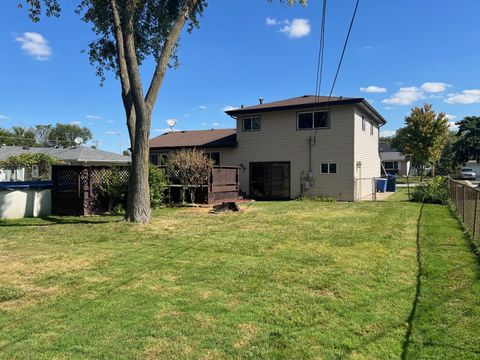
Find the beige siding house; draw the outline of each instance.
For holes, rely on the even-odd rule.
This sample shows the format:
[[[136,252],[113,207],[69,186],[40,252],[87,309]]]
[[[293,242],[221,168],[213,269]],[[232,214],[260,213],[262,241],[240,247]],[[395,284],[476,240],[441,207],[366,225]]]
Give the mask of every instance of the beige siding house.
[[[225,113],[236,119],[236,129],[218,130],[175,132],[160,136],[151,140],[151,149],[152,161],[158,163],[158,155],[175,149],[189,147],[200,147],[209,152],[218,152],[218,166],[240,166],[239,177],[241,191],[248,197],[259,199],[291,199],[303,196],[314,196],[323,195],[346,201],[354,201],[371,194],[374,190],[373,179],[380,176],[380,160],[378,150],[378,128],[386,122],[363,98],[350,98],[303,96],[296,98],[230,110]],[[230,131],[236,135],[234,139],[230,137],[225,146],[213,146],[216,131],[224,131],[216,137],[225,140],[225,135]],[[197,140],[207,135],[213,137],[207,142]]]

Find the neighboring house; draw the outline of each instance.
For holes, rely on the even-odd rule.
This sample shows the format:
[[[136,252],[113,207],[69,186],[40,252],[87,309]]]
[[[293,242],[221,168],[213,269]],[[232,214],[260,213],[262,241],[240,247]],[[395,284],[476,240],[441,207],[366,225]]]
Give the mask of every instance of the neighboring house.
[[[213,157],[217,158],[220,166],[239,166],[240,190],[251,198],[262,199],[291,199],[306,195],[322,195],[334,197],[339,200],[354,201],[371,194],[374,190],[374,178],[380,177],[380,160],[378,150],[379,127],[387,122],[364,98],[353,98],[314,96],[305,95],[300,97],[230,110],[225,112],[236,120],[236,129],[172,132],[158,136],[150,141],[151,153],[151,160],[158,164],[160,158],[170,151],[185,148],[197,147],[205,149]]]
[[[11,146],[0,146],[0,161],[5,160],[12,156],[17,156],[26,153],[45,153],[61,161],[66,165],[105,166],[118,165],[116,166],[128,165],[131,161],[130,157],[118,154],[81,146],[73,148],[50,148]],[[50,172],[46,173],[41,173],[37,165],[31,168],[9,169],[0,169],[0,181],[18,181],[45,180],[50,178]]]
[[[410,170],[410,175],[414,175],[412,171],[414,169],[410,169],[411,164],[409,160],[407,160],[405,155],[400,152],[389,144],[385,142],[381,142],[379,146],[380,155],[382,162],[382,175],[389,174],[393,174],[401,176],[406,176]]]

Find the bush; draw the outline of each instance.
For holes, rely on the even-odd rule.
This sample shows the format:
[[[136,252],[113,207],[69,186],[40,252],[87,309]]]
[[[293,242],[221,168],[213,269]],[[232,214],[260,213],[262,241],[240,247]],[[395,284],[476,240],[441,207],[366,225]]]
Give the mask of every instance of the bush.
[[[449,198],[448,181],[446,177],[437,176],[417,186],[416,187],[413,193],[412,198],[413,201],[420,202],[442,204],[446,204]]]
[[[113,167],[113,168],[107,170],[103,178],[99,188],[102,193],[108,201],[108,211],[111,212],[115,209],[115,212],[118,212],[119,208],[121,208],[125,202],[128,186],[128,177],[124,175],[122,169]]]
[[[168,182],[164,172],[159,169],[155,166],[150,164],[149,167],[149,176],[150,194],[150,198],[151,208],[155,209],[165,204],[165,198],[166,198],[165,194],[168,187]]]

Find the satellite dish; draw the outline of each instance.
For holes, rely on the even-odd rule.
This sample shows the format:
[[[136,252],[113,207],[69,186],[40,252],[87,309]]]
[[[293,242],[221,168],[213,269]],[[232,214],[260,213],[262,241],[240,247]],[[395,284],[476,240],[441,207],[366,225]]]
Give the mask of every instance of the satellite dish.
[[[78,137],[74,139],[74,141],[77,145],[81,145],[84,141],[84,139],[80,137]]]
[[[177,121],[174,119],[169,119],[166,121],[171,130],[172,131],[173,131],[173,127],[176,125]]]

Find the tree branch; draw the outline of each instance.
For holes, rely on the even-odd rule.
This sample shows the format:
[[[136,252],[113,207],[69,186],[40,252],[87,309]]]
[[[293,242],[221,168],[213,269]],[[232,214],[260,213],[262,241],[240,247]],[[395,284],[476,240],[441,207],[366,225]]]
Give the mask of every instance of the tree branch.
[[[164,45],[157,64],[154,75],[150,84],[145,100],[146,106],[149,113],[152,111],[165,75],[171,55],[180,35],[181,32],[185,24],[189,17],[190,13],[199,0],[188,0],[175,21],[169,34],[164,43]]]

